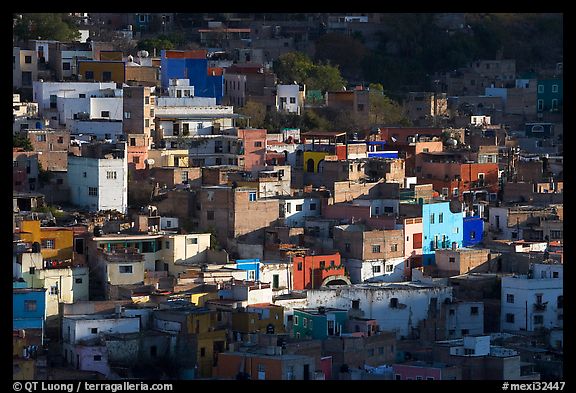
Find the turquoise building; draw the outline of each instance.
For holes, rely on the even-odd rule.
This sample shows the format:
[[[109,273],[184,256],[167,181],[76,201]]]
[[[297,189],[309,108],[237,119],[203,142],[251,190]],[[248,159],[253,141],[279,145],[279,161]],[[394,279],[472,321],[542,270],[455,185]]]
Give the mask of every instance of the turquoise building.
[[[341,309],[318,307],[320,308],[300,309],[294,309],[293,322],[293,329],[294,337],[301,339],[325,339],[330,336],[340,336],[344,329],[348,316],[348,311]]]
[[[43,329],[46,317],[46,288],[39,289],[27,288],[25,282],[15,282],[13,286],[13,330],[26,329]]]
[[[423,240],[422,246],[423,250],[423,265],[435,265],[435,250],[455,247],[459,248],[463,246],[463,214],[460,210],[455,212],[450,209],[450,201],[436,201],[432,200],[431,202],[422,204]]]
[[[540,79],[537,83],[537,113],[548,112],[561,112],[563,107],[563,83],[562,79],[554,78],[556,79]]]

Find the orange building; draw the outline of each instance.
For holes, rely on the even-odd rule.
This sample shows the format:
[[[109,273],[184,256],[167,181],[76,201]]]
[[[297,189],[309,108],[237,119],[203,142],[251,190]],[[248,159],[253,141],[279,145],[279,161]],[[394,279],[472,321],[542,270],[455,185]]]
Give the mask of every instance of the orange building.
[[[327,255],[317,255],[299,256],[293,258],[293,287],[295,290],[312,289],[316,289],[330,281],[328,278],[337,279],[349,282],[345,268],[341,261],[341,257],[339,253]]]
[[[306,380],[313,379],[315,370],[315,361],[313,357],[303,355],[287,354],[275,354],[271,355],[245,352],[227,352],[219,354],[218,361],[213,374],[216,377],[224,379],[234,379],[241,375],[252,380]],[[278,347],[279,352],[282,347]]]
[[[74,231],[68,228],[48,227],[40,227],[40,220],[24,220],[20,225],[20,236],[21,240],[31,245],[34,243],[39,243],[41,247],[40,251],[44,260],[64,260],[73,258],[73,245]]]
[[[243,142],[243,170],[250,171],[256,169],[260,169],[265,166],[266,150],[266,138],[267,130],[263,129],[238,129],[238,136]]]

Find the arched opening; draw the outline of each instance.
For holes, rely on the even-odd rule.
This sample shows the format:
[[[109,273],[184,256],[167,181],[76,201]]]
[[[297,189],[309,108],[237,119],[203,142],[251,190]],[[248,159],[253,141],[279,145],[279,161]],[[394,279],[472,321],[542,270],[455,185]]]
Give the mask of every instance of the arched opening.
[[[312,173],[314,172],[314,166],[315,168],[314,160],[310,158],[310,159],[307,160],[307,164],[306,169],[307,172]]]

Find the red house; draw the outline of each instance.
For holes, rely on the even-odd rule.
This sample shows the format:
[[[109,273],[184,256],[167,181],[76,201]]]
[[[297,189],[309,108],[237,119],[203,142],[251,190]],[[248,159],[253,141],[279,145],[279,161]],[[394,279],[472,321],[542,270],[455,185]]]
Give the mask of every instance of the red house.
[[[317,255],[299,256],[293,258],[293,287],[295,290],[312,289],[317,289],[328,282],[327,278],[332,277],[333,280],[341,280],[349,284],[349,280],[347,276],[345,268],[341,261],[341,257],[339,253],[325,255]]]

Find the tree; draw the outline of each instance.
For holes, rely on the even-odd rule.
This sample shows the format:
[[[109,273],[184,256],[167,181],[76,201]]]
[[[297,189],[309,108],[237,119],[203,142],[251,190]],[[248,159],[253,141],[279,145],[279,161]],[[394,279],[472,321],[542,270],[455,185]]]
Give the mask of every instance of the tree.
[[[322,92],[331,91],[341,91],[343,87],[345,87],[347,82],[342,77],[339,70],[336,66],[326,65],[318,65],[313,67],[306,81],[306,84],[309,89],[316,90],[321,90]]]
[[[16,16],[16,21],[13,30],[15,36],[24,41],[34,39],[55,40],[65,42],[78,41],[81,37],[76,21],[69,15],[65,13],[27,13]]]
[[[411,125],[411,121],[407,118],[405,109],[395,101],[385,95],[381,84],[370,84],[369,88],[370,93],[369,98],[370,103],[369,114],[369,122],[371,126],[375,126],[383,124],[392,125],[407,126]]]
[[[249,117],[249,119],[239,119],[237,124],[241,127],[246,127],[249,125],[255,128],[263,128],[266,116],[266,108],[264,104],[257,102],[248,100],[244,106],[237,109],[237,113],[241,114],[245,116]]]
[[[25,151],[34,151],[33,147],[29,138],[22,134],[17,134],[13,135],[13,147],[20,148],[21,148]]]
[[[278,79],[283,83],[290,84],[295,81],[299,83],[304,82],[309,75],[314,66],[314,65],[310,58],[305,54],[301,52],[288,52],[278,57],[278,59],[273,62],[273,69]]]
[[[139,41],[137,45],[138,50],[145,50],[150,53],[154,53],[154,48],[159,52],[161,50],[168,50],[175,49],[175,44],[169,39],[165,36],[160,36],[156,38],[150,38]]]

